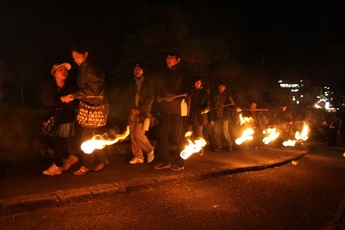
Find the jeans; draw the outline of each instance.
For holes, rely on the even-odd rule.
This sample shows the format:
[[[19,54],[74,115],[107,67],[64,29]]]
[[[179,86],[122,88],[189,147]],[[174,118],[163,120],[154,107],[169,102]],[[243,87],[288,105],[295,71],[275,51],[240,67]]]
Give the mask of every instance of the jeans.
[[[228,148],[232,148],[231,135],[230,137],[229,128],[229,121],[227,120],[219,119],[214,122],[215,134],[215,136],[217,148],[221,148],[222,146],[222,138],[223,136],[225,140]]]

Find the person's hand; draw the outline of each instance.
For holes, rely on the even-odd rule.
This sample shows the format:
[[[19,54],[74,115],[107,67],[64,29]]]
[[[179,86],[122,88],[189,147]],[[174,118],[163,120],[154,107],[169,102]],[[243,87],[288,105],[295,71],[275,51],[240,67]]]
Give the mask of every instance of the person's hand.
[[[131,114],[133,115],[137,115],[141,112],[137,109],[131,109]]]
[[[210,123],[213,127],[214,125],[214,121],[210,121]]]
[[[60,97],[60,100],[64,103],[68,103],[74,100],[74,98],[72,94],[71,94],[64,96]]]

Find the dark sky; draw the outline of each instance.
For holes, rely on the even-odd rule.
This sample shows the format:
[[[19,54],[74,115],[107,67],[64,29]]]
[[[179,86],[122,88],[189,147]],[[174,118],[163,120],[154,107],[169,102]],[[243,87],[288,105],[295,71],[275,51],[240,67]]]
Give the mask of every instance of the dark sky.
[[[173,0],[168,3],[180,5],[185,13],[191,34],[195,36],[209,34],[222,37],[233,47],[233,51],[246,57],[248,61],[261,65],[264,60],[264,70],[275,78],[302,78],[324,83],[344,82],[345,74],[345,1],[330,1],[319,3],[303,3],[303,1],[244,1],[221,3],[216,1],[202,0]],[[7,3],[3,1],[0,5],[0,57],[13,66],[22,62],[31,62],[48,72],[53,62],[71,61],[69,49],[72,43],[86,39],[95,44],[106,67],[116,62],[120,57],[119,48],[124,37],[136,28],[128,24],[131,14],[137,11],[144,3],[153,1],[130,0],[124,1],[73,1],[57,1],[42,3],[31,1],[18,1],[14,0]]]

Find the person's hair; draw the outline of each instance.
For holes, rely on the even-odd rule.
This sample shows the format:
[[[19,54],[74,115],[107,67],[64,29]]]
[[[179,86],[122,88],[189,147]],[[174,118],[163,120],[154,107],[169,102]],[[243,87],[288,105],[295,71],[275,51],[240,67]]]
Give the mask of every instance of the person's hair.
[[[91,51],[89,47],[83,44],[79,43],[72,45],[71,50],[72,53],[74,51],[81,54],[87,53],[86,52],[90,53],[88,54],[91,55]]]

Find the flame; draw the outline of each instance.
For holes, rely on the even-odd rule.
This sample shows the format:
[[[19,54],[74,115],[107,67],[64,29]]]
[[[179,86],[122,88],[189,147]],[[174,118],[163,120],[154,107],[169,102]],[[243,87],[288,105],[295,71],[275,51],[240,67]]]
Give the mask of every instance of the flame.
[[[242,136],[236,139],[235,142],[238,145],[242,144],[244,141],[248,140],[252,140],[253,138],[254,131],[251,127],[244,129],[243,127]],[[243,117],[241,113],[239,116],[240,122],[240,126],[249,127],[247,126],[252,126],[252,122],[254,121],[252,117]]]
[[[108,145],[111,145],[116,143],[120,140],[122,140],[126,138],[129,134],[130,133],[130,129],[128,125],[126,131],[122,134],[117,134],[115,139],[113,140],[104,140],[103,135],[97,135],[93,136],[93,138],[82,143],[81,146],[82,151],[87,154],[91,154],[95,149],[102,149]]]
[[[276,139],[280,134],[280,132],[278,132],[277,133],[276,128],[269,128],[265,130],[264,129],[263,133],[268,135],[265,137],[264,137],[262,141],[267,145],[268,144],[272,141]]]
[[[194,143],[190,138],[193,132],[189,131],[184,135],[189,143],[190,144],[186,146],[184,150],[182,150],[180,154],[181,158],[186,159],[188,158],[194,153],[200,152],[205,145],[206,147],[207,142],[202,138],[194,140]]]
[[[309,127],[308,125],[304,123],[304,124],[303,128],[301,132],[297,131],[296,131],[295,135],[295,139],[297,140],[301,140],[306,141],[308,139]]]
[[[235,142],[238,145],[242,144],[244,141],[248,140],[252,140],[253,138],[254,130],[252,128],[248,128],[246,129],[242,132],[242,136],[236,139]]]
[[[243,117],[241,113],[239,116],[240,120],[240,126],[241,126],[245,123],[253,122],[253,118],[251,117]]]
[[[288,140],[286,141],[285,141],[281,144],[284,146],[295,146],[296,140]]]

